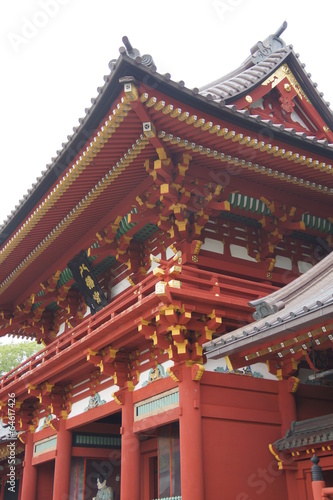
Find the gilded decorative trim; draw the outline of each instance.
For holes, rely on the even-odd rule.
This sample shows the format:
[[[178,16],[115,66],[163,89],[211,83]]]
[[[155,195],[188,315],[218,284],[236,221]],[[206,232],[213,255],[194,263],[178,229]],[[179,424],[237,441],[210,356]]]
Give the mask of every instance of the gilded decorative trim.
[[[216,150],[212,150],[205,147],[165,132],[165,131],[158,132],[158,137],[165,142],[170,142],[171,144],[175,144],[179,147],[195,152],[198,152],[204,156],[210,157],[222,162],[225,162],[230,165],[240,166],[242,168],[251,171],[255,171],[263,175],[277,178],[285,182],[288,182],[309,189],[319,192],[332,195],[333,193],[333,189],[316,183],[300,179],[296,176],[275,170],[240,158],[225,154]]]
[[[139,155],[149,142],[142,134],[132,147],[112,168],[76,206],[44,239],[17,267],[0,285],[0,295],[10,286],[17,277],[49,247],[53,241],[61,235],[83,211],[87,209],[105,190],[125,169],[128,165],[132,163],[138,155]]]
[[[40,221],[52,207],[70,187],[80,175],[91,163],[96,156],[108,141],[127,115],[131,107],[126,103],[126,99],[122,97],[122,100],[109,116],[108,118],[75,163],[74,162],[61,179],[58,180],[56,185],[53,189],[23,224],[0,251],[0,265],[7,258]]]
[[[140,97],[140,101],[148,107],[154,107],[155,110],[160,112],[194,127],[203,131],[207,131],[211,134],[216,134],[217,136],[229,141],[236,142],[247,147],[265,152],[269,155],[282,158],[297,164],[305,165],[316,170],[329,174],[333,174],[333,168],[332,164],[327,164],[290,150],[286,150],[275,145],[258,140],[249,136],[245,136],[241,133],[234,131],[202,118],[176,107],[171,104],[166,105],[163,100],[159,101],[156,97],[150,97],[148,93],[143,93]]]
[[[333,323],[330,323],[298,336],[296,336],[284,341],[278,342],[269,347],[265,348],[244,356],[245,361],[251,361],[270,354],[271,353],[277,353],[278,357],[281,359],[290,354],[295,355],[298,351],[303,351],[303,354],[306,354],[313,341],[317,346],[329,341],[333,343]]]
[[[275,451],[272,444],[269,444],[269,450],[276,460],[277,460],[278,464],[279,470],[283,469],[283,463],[279,456]]]
[[[266,87],[270,82],[272,85],[272,90],[276,86],[285,78],[287,78],[290,84],[294,89],[300,99],[304,98],[307,102],[311,102],[310,101],[300,86],[298,82],[293,74],[287,64],[285,64],[280,67],[269,77],[261,84]]]

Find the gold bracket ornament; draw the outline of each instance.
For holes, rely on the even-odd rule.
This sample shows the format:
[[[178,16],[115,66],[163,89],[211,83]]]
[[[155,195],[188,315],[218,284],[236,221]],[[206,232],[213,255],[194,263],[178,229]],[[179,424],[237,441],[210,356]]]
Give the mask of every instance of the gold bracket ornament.
[[[296,377],[292,376],[288,378],[288,389],[290,393],[295,393],[297,390],[300,383],[300,379]]]
[[[136,101],[138,98],[138,90],[136,86],[132,83],[130,82],[126,82],[124,85],[124,93],[128,101]]]
[[[308,98],[298,83],[296,79],[287,64],[285,64],[280,67],[268,78],[261,84],[266,87],[269,83],[273,84],[271,86],[272,89],[278,85],[284,78],[287,78],[291,86],[296,92],[300,99],[304,99],[308,102],[310,102]],[[290,92],[290,90],[285,89]]]
[[[278,466],[279,470],[281,470],[283,469],[283,465],[282,461],[279,456],[275,451],[272,444],[269,444],[269,450],[274,457],[277,461],[278,462]]]
[[[144,122],[143,125],[143,131],[144,135],[148,138],[151,138],[156,137],[156,131],[154,125],[150,122]]]
[[[181,370],[179,367],[175,366],[167,368],[167,371],[169,374],[172,380],[176,382],[181,382],[182,378],[181,374]]]
[[[203,365],[199,364],[194,364],[191,369],[192,371],[192,379],[195,381],[200,381],[202,377],[205,370],[205,368]]]

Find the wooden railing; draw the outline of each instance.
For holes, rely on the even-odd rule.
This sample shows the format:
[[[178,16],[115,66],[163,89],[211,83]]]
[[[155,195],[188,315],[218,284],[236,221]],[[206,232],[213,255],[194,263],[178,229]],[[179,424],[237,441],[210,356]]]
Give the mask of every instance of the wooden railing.
[[[166,281],[167,275],[157,276],[151,273],[138,284],[125,290],[103,309],[93,316],[89,316],[73,329],[60,335],[49,345],[4,375],[0,380],[0,393],[11,384],[20,380],[28,374],[32,374],[52,364],[56,365],[61,354],[62,358],[69,357],[69,366],[74,356],[85,358],[84,351],[89,348],[100,349],[106,346],[105,331],[110,338],[109,342],[113,341],[112,332],[131,318],[131,329],[136,324],[145,309],[157,307],[160,302],[160,298],[155,292],[155,284],[160,281]],[[174,278],[181,281],[181,288],[171,288],[171,293],[176,297],[201,302],[213,303],[222,307],[227,303],[236,310],[240,307],[249,311],[247,304],[249,300],[271,293],[274,289],[268,285],[258,283],[251,281],[205,271],[184,264],[182,268],[182,273]],[[99,334],[103,331],[103,336]]]
[[[155,293],[155,285],[158,280],[154,275],[149,275],[139,284],[125,290],[108,305],[94,316],[89,316],[85,319],[77,326],[71,330],[62,334],[46,347],[39,351],[0,378],[0,391],[21,378],[37,369],[46,366],[50,361],[54,362],[57,357],[67,351],[73,354],[77,347],[83,351],[90,346],[82,344],[88,344],[94,335],[98,333],[102,325],[120,322],[125,314],[138,309],[151,299],[155,298],[157,303],[159,300]]]

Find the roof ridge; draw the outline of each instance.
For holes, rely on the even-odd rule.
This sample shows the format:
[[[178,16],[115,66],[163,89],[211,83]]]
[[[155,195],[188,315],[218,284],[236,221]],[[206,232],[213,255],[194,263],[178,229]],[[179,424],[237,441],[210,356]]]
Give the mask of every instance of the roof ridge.
[[[236,69],[224,76],[214,81],[203,86],[199,90],[200,93],[205,91],[208,88],[210,88],[218,83],[226,82],[254,67],[264,62],[274,54],[278,53],[281,51],[286,52],[286,43],[279,37],[287,27],[287,23],[286,20],[273,35],[269,35],[263,42],[259,41],[250,49],[251,55]],[[290,46],[289,48],[288,53],[290,50]]]

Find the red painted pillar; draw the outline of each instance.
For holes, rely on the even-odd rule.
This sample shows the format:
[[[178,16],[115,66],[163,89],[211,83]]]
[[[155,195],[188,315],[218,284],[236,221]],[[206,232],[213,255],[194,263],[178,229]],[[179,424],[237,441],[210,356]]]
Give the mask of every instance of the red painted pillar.
[[[316,482],[312,482],[312,488],[313,496],[314,500],[327,500],[325,499],[329,497],[324,496],[323,489],[324,491],[325,486],[325,482],[323,481],[314,481]]]
[[[72,433],[66,429],[66,420],[60,418],[57,436],[57,443],[54,474],[53,493],[53,500],[69,500],[70,473],[71,467]]]
[[[32,465],[33,451],[34,444],[33,443],[33,434],[29,432],[27,434],[27,439],[25,445],[25,453],[23,465],[22,493],[22,497],[25,500],[36,500],[37,484],[37,468]]]
[[[138,437],[133,431],[134,416],[133,393],[130,389],[125,388],[120,390],[116,394],[116,398],[122,405],[122,422],[121,467],[121,500],[140,500],[140,443]]]
[[[290,428],[290,426],[293,421],[297,420],[297,415],[295,399],[294,394],[297,389],[297,380],[295,377],[291,377],[287,380],[280,380],[278,384],[279,384],[279,406],[282,424],[281,427],[282,438],[285,434]]]
[[[204,367],[199,367],[199,371],[197,371],[198,365],[191,367],[187,367],[182,363],[179,373],[180,374],[179,387],[179,397],[180,415],[179,419],[180,431],[180,449],[181,471],[181,486],[182,500],[201,500],[205,499],[204,488],[202,430],[200,392],[200,378]],[[177,366],[172,369],[174,376],[177,372]]]
[[[281,436],[284,437],[286,433],[290,428],[292,422],[297,420],[297,414],[294,393],[297,388],[297,380],[295,377],[291,377],[287,380],[279,380],[279,407],[281,419]],[[288,495],[288,497],[297,500],[299,499],[297,478],[297,471],[286,468],[285,470]],[[288,453],[288,460],[292,460],[290,455]]]

